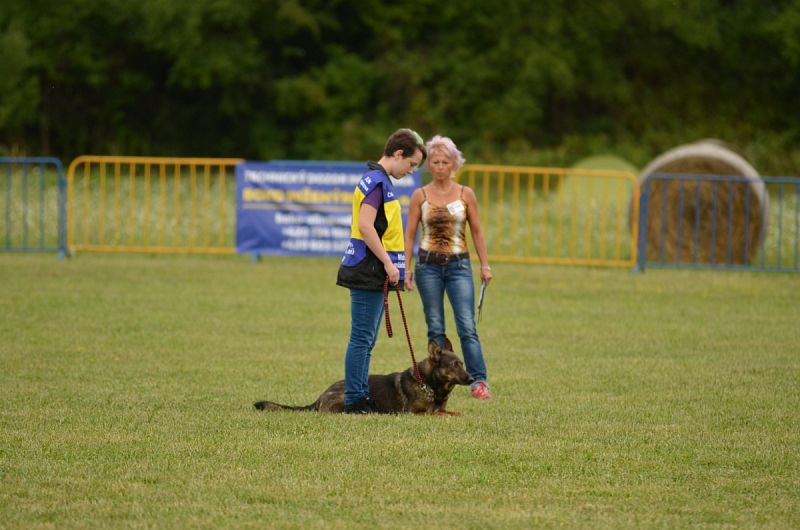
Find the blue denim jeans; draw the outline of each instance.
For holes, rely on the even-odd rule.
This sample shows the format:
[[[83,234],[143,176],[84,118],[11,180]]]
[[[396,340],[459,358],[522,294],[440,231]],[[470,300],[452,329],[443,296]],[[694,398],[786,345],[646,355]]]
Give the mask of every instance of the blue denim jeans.
[[[445,326],[444,293],[446,292],[453,310],[457,331],[460,341],[466,369],[476,383],[487,379],[486,367],[475,323],[475,293],[470,259],[462,259],[443,265],[416,262],[415,267],[415,281],[422,300],[427,327],[429,340],[436,340],[441,347],[445,338]]]
[[[351,307],[351,330],[345,358],[345,405],[351,405],[363,397],[369,397],[368,377],[372,350],[376,342],[384,310],[382,291],[369,291],[350,289]]]

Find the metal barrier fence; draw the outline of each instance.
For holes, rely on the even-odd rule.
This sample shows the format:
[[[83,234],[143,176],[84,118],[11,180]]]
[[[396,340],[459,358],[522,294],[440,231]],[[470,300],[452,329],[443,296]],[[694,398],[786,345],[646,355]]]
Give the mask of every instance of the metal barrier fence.
[[[66,189],[66,182],[60,160],[47,157],[0,157],[0,188],[3,198],[0,208],[0,250],[28,252],[58,252],[59,259],[66,254],[66,243],[64,198]]]
[[[67,246],[72,251],[220,254],[233,254],[235,250],[235,167],[242,159],[92,156],[80,156],[70,164],[67,177]]]
[[[629,224],[629,206],[634,219],[638,219],[638,179],[629,172],[466,164],[456,178],[474,189],[480,204],[482,225],[491,261],[619,267],[634,267],[636,263],[638,223]]]
[[[628,172],[484,165],[466,165],[455,178],[476,190],[490,258],[494,261],[615,267],[682,267],[800,272],[800,177],[764,177],[759,181],[731,176],[653,174],[641,184]],[[46,157],[0,157],[0,251],[56,251],[60,256],[76,251],[218,254],[235,254],[236,201],[235,168],[241,159],[83,156],[71,162],[65,179],[60,160]]]
[[[762,177],[759,181],[738,176],[654,174],[649,176],[642,185],[638,269],[643,270],[647,267],[740,269],[791,272],[800,272],[800,177]]]

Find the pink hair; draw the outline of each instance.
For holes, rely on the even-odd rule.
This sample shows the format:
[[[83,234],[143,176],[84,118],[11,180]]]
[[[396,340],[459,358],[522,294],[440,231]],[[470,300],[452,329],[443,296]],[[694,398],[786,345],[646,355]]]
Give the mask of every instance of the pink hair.
[[[454,171],[459,169],[465,164],[465,159],[461,151],[458,149],[453,140],[448,137],[439,135],[435,135],[426,145],[428,153],[428,162],[433,155],[435,150],[441,152],[452,159],[455,163]]]

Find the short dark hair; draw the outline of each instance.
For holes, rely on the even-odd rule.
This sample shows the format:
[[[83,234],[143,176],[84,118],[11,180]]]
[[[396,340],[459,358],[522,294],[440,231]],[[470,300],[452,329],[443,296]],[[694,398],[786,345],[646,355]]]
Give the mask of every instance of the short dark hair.
[[[403,151],[403,156],[407,158],[411,157],[418,148],[422,154],[422,159],[420,164],[426,160],[427,156],[427,149],[423,139],[418,133],[411,129],[405,128],[401,128],[394,132],[388,139],[385,145],[384,152],[384,156],[392,156],[394,152],[399,149]]]

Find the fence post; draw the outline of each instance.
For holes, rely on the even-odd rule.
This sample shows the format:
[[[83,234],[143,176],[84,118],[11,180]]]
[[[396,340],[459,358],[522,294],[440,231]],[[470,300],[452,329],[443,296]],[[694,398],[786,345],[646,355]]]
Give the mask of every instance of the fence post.
[[[56,160],[57,163],[59,187],[58,212],[58,251],[57,258],[59,261],[67,257],[71,257],[67,247],[66,226],[67,219],[66,214],[66,202],[67,180],[64,174],[62,165],[60,160]]]
[[[649,213],[650,185],[649,180],[646,180],[643,187],[640,187],[641,192],[639,200],[638,235],[636,244],[637,246],[637,264],[635,268],[635,272],[645,272],[646,267],[647,233],[647,221]]]

